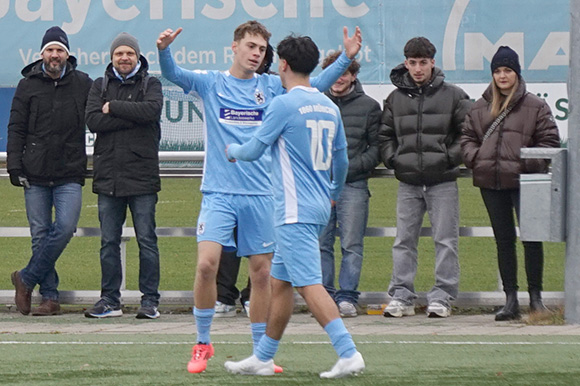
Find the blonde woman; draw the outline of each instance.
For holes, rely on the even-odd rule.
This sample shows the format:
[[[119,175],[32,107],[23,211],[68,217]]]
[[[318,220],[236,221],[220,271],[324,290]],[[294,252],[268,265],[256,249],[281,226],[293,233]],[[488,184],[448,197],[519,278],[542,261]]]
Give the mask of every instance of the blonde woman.
[[[520,158],[520,149],[524,147],[560,147],[558,130],[550,109],[546,102],[535,95],[526,91],[526,85],[521,75],[521,69],[517,53],[509,47],[501,45],[491,61],[492,81],[480,99],[474,104],[466,117],[461,142],[462,151],[465,165],[473,170],[473,184],[481,189],[481,194],[490,218],[496,242],[499,269],[507,304],[495,315],[495,321],[520,319],[517,277],[516,236],[514,213],[519,217],[519,174],[525,173],[547,172],[548,162],[543,160]],[[543,275],[543,247],[541,242],[523,242],[531,312],[547,312],[541,297]]]

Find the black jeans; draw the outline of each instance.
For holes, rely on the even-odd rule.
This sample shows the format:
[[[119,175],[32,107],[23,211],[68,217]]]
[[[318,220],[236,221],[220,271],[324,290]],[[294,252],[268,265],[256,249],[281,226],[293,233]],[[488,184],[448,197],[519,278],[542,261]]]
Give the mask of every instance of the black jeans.
[[[484,203],[488,212],[496,241],[499,270],[505,292],[518,291],[517,276],[516,233],[514,215],[514,209],[519,222],[520,194],[519,189],[500,190],[482,189],[481,193]],[[525,266],[529,291],[542,291],[544,257],[543,252],[543,246],[541,242],[523,242],[525,261]]]

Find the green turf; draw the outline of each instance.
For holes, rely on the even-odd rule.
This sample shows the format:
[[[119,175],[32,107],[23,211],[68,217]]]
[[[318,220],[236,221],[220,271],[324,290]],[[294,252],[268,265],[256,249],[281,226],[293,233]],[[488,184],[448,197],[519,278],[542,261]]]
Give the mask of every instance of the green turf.
[[[297,385],[568,385],[576,385],[580,375],[578,364],[580,337],[514,336],[373,336],[355,337],[359,349],[365,358],[367,369],[357,378],[321,381],[317,374],[331,367],[336,359],[334,351],[323,335],[293,335],[284,338],[275,361],[284,367],[286,373],[272,377],[239,376],[228,374],[223,367],[224,360],[240,360],[250,354],[249,336],[221,335],[215,338],[216,354],[205,373],[197,375],[188,374],[184,367],[190,357],[191,336],[177,335],[103,335],[5,334],[0,337],[0,384],[19,385]]]
[[[57,267],[61,279],[60,290],[96,290],[100,289],[99,238],[74,238],[58,262]],[[460,291],[493,291],[498,289],[497,264],[493,238],[461,238],[459,243],[461,272]],[[194,227],[200,204],[199,179],[174,178],[163,180],[157,208],[157,225],[164,227]],[[159,238],[161,257],[161,290],[191,290],[196,259],[196,242],[194,238]],[[386,291],[392,268],[391,250],[393,239],[370,237],[365,239],[365,255],[359,291]],[[372,194],[369,227],[396,226],[395,214],[397,181],[392,178],[375,178],[370,180],[370,189]],[[460,192],[460,226],[489,226],[489,220],[477,188],[472,187],[471,178],[462,178],[458,180]],[[6,238],[0,240],[4,260],[0,267],[0,289],[11,289],[10,272],[24,267],[30,256],[30,241],[26,238]],[[0,179],[0,226],[27,226],[22,190],[11,186],[8,179]],[[565,243],[545,243],[545,291],[563,291],[565,251]],[[416,291],[428,291],[433,284],[434,248],[431,238],[425,237],[419,241],[419,266],[416,281]],[[83,207],[79,227],[98,227],[96,195],[91,192],[92,181],[88,180],[83,192]],[[136,242],[133,238],[127,245],[127,289],[138,290],[138,251]],[[526,290],[525,277],[521,243],[518,243],[519,265],[519,282],[522,290]],[[238,283],[243,285],[247,279],[247,271],[244,264]],[[340,247],[337,241],[337,268],[340,260]]]

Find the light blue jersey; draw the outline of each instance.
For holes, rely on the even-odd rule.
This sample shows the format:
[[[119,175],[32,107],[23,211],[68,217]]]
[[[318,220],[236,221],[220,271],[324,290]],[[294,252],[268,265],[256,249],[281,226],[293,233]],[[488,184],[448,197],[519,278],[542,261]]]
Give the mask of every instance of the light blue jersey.
[[[284,93],[285,91],[278,76],[265,74],[261,75],[256,74],[252,79],[240,79],[233,76],[228,72],[210,71],[190,71],[178,67],[173,59],[169,48],[159,51],[161,71],[164,77],[181,87],[187,93],[191,91],[196,92],[203,100],[205,158],[203,182],[201,188],[202,192],[211,192],[250,195],[272,195],[271,162],[269,151],[257,162],[242,162],[232,163],[228,161],[224,153],[226,145],[232,143],[245,143],[250,139],[262,123],[266,110],[276,96]],[[343,52],[336,62],[323,71],[319,76],[311,79],[313,86],[323,90],[328,89],[346,70],[351,62]]]
[[[349,161],[344,162],[347,144],[340,112],[336,105],[316,89],[298,86],[293,88],[288,94],[276,98],[271,104],[266,114],[264,124],[255,135],[256,139],[265,145],[272,146],[272,175],[274,186],[276,211],[275,218],[275,225],[298,223],[318,224],[325,225],[329,219],[331,194],[336,197],[342,188]],[[241,159],[245,159],[243,152],[252,149],[251,142],[245,147],[233,146],[231,155]],[[333,165],[333,155],[340,155],[341,162]],[[331,185],[331,165],[335,186]]]

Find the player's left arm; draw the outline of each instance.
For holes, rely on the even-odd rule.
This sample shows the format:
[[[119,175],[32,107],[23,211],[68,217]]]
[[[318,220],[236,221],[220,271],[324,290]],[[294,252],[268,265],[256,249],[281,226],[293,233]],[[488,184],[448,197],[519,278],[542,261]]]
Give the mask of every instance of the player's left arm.
[[[275,98],[272,102],[267,110],[262,124],[251,139],[242,145],[238,144],[228,144],[225,150],[228,161],[234,162],[238,159],[244,161],[253,161],[261,157],[269,146],[275,142],[282,133],[285,126],[287,111],[285,104],[282,100],[284,98]]]
[[[343,45],[345,49],[335,62],[322,71],[318,76],[311,78],[311,85],[322,92],[328,90],[348,68],[350,65],[352,60],[358,53],[362,45],[362,36],[360,28],[357,26],[353,35],[349,37],[347,27],[343,27]]]
[[[249,141],[241,145],[239,144],[231,144],[227,145],[226,150],[226,155],[229,161],[234,162],[238,159],[244,161],[253,161],[259,159],[264,153],[268,147],[268,145],[262,142],[255,137],[252,137]]]

